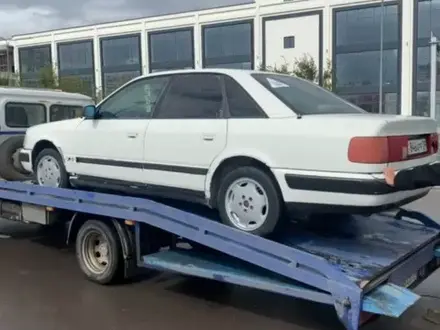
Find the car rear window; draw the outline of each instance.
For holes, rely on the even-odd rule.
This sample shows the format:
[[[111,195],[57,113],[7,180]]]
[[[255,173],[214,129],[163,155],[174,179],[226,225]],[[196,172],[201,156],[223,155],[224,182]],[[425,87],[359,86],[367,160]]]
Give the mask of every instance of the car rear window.
[[[297,114],[303,115],[326,114],[351,113],[365,113],[366,111],[354,105],[312,82],[287,75],[264,73],[255,73],[251,75],[267,89]]]

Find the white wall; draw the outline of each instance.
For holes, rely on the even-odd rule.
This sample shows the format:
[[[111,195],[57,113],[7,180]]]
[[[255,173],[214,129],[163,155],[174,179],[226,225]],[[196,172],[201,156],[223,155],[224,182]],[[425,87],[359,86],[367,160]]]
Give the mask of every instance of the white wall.
[[[294,60],[300,58],[306,54],[311,56],[314,60],[318,67],[321,65],[320,60],[322,50],[320,46],[321,32],[320,15],[316,13],[302,15],[294,15],[290,17],[283,16],[279,17],[273,17],[263,22],[265,33],[264,37],[265,45],[264,49],[265,53],[265,65],[271,67],[275,66],[279,67],[284,64],[287,64],[291,70],[294,64]],[[284,48],[284,37],[294,37],[295,41],[294,48]]]

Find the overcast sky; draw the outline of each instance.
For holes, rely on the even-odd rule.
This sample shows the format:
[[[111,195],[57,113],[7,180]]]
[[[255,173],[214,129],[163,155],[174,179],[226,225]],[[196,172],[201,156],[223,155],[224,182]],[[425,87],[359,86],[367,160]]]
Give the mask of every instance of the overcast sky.
[[[170,12],[174,12],[192,10],[203,8],[251,2],[251,0],[0,0],[0,37],[8,38],[12,35],[54,29],[63,27],[83,25],[92,23],[112,21],[121,19],[132,18]]]

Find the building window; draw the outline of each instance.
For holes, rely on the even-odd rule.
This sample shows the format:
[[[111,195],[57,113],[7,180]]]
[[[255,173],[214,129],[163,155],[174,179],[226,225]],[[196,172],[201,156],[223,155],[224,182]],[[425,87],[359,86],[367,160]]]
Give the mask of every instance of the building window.
[[[151,32],[149,34],[149,67],[151,72],[164,71],[162,70],[185,69],[194,68],[194,47],[193,28],[188,28],[186,29],[182,29],[169,31]]]
[[[93,63],[94,59],[93,50],[93,40],[88,40],[84,41],[58,44],[58,60],[60,88],[66,91],[82,93],[91,96],[95,96],[94,67]]]
[[[334,91],[343,97],[370,112],[379,113],[380,87],[380,63],[381,59],[380,46],[381,39],[380,30],[382,11],[381,4],[334,10],[334,40],[333,87]],[[383,52],[382,57],[383,69],[382,73],[383,109],[384,113],[396,114],[400,113],[399,99],[400,91],[400,53],[401,49],[400,42],[401,38],[400,27],[400,7],[394,3],[386,3],[383,7],[384,34],[383,39]]]
[[[252,69],[254,60],[253,39],[253,22],[240,22],[238,23],[230,23],[203,27],[203,66],[212,68],[216,67],[244,69]]]
[[[101,48],[101,63],[103,86],[103,95],[106,96],[127,82],[136,77],[141,75],[142,69],[140,44],[141,40],[139,34],[135,35],[105,38],[100,40]]]
[[[416,17],[416,26],[415,47],[416,51],[414,53],[415,58],[414,81],[415,93],[413,111],[413,115],[422,116],[430,116],[430,80],[431,56],[430,45],[431,31],[440,41],[440,20],[437,19],[440,15],[440,0],[418,0],[416,3],[415,13]],[[437,84],[436,101],[436,119],[440,124],[440,52],[438,49],[437,54],[437,71],[436,80]]]
[[[22,85],[28,87],[39,87],[39,78],[41,70],[47,67],[51,66],[52,61],[51,54],[51,45],[43,45],[40,46],[21,48],[18,49],[19,57],[19,66]]]
[[[284,49],[288,49],[295,48],[295,37],[293,36],[287,36],[285,37],[284,38]]]

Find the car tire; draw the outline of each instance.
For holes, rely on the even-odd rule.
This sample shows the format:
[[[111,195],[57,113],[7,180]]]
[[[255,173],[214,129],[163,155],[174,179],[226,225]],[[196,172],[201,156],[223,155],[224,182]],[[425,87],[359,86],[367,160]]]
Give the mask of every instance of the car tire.
[[[19,162],[14,161],[14,156],[17,152],[23,146],[24,136],[13,136],[4,141],[0,146],[0,177],[6,180],[11,181],[22,181],[29,180],[33,177],[28,173],[26,173]]]
[[[39,152],[35,160],[34,165],[34,169],[35,179],[38,184],[42,186],[48,186],[58,188],[66,188],[70,187],[68,174],[66,171],[64,163],[61,156],[58,151],[52,148],[47,148]]]
[[[122,249],[117,232],[110,226],[102,221],[94,220],[89,220],[80,227],[76,239],[76,254],[77,260],[82,271],[90,281],[101,284],[109,284],[123,280],[123,260]],[[98,246],[95,242],[99,242]]]
[[[227,225],[240,230],[259,236],[266,236],[274,232],[281,222],[283,212],[282,203],[282,198],[277,185],[271,177],[263,170],[253,167],[246,166],[237,168],[231,171],[220,179],[220,184],[217,195],[217,206],[222,222]],[[239,215],[243,217],[251,216],[251,221],[247,224],[243,224],[238,221]],[[255,222],[252,218],[256,218]]]

